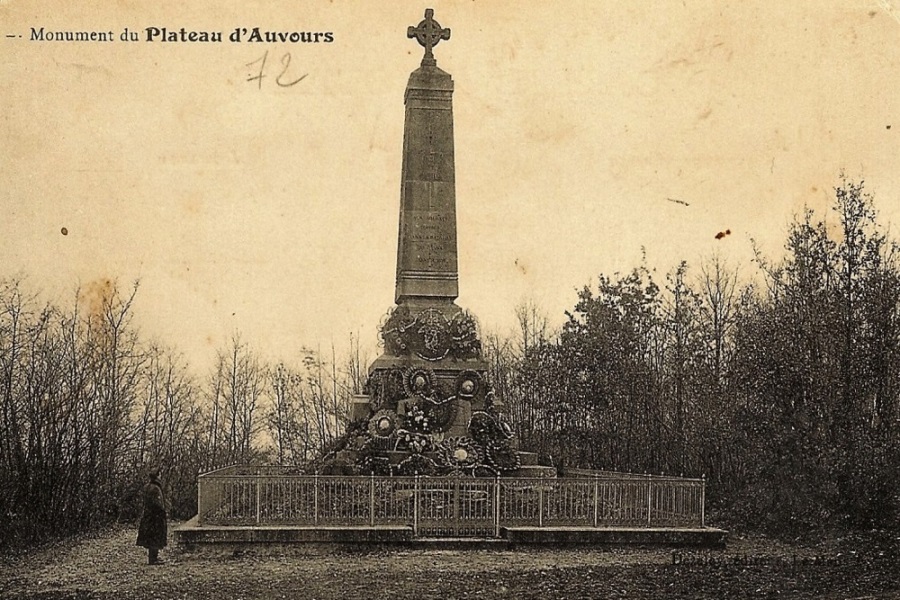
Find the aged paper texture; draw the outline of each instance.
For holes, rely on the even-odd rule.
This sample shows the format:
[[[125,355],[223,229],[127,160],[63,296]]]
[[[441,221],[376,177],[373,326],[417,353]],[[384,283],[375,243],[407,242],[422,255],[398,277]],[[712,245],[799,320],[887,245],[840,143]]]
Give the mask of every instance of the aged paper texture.
[[[351,331],[374,340],[377,322],[393,298],[405,81],[421,58],[421,48],[404,34],[427,7],[422,3],[320,2],[92,2],[73,5],[57,2],[13,0],[0,3],[3,43],[2,201],[5,207],[0,249],[5,271],[23,273],[54,295],[104,279],[142,280],[137,309],[145,329],[203,363],[235,328],[275,355],[290,355],[299,344],[341,338]],[[869,2],[667,2],[639,3],[439,2],[432,6],[453,37],[434,50],[439,65],[454,76],[460,283],[460,304],[474,311],[488,328],[506,329],[514,323],[513,306],[524,298],[535,298],[554,316],[573,305],[576,290],[603,272],[627,271],[642,260],[661,271],[720,252],[739,265],[752,259],[751,238],[766,252],[778,253],[787,222],[805,205],[826,207],[841,170],[866,179],[880,198],[897,198],[899,18],[889,3]],[[261,31],[323,33],[317,42],[249,41],[254,27]],[[184,30],[197,36],[219,31],[223,41],[162,41]],[[111,33],[113,41],[65,41],[66,33]],[[885,218],[897,219],[897,204],[879,205]],[[248,30],[239,43],[228,40],[236,28]],[[138,41],[121,41],[127,29]]]

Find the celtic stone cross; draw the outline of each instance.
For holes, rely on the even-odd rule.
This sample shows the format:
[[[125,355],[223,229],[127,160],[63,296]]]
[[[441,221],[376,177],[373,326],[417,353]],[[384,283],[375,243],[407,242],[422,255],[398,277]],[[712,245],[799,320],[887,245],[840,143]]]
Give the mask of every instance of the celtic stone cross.
[[[450,28],[441,28],[439,23],[433,19],[433,9],[428,8],[425,12],[425,18],[419,23],[417,27],[408,26],[407,35],[408,38],[415,38],[425,49],[425,54],[421,63],[422,66],[437,66],[431,49],[442,40],[450,40]]]

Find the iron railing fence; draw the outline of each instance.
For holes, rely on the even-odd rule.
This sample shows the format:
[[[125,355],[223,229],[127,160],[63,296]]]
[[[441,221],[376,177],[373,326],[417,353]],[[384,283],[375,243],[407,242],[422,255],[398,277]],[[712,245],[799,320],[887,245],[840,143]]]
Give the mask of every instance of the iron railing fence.
[[[201,475],[198,479],[198,519],[200,525],[368,526],[387,525],[409,525],[417,537],[498,537],[501,527],[516,526],[549,527],[675,527],[688,528],[705,526],[705,479],[627,475],[619,478],[609,476],[545,478],[512,478],[331,476],[282,474],[271,468],[254,469],[231,467]]]

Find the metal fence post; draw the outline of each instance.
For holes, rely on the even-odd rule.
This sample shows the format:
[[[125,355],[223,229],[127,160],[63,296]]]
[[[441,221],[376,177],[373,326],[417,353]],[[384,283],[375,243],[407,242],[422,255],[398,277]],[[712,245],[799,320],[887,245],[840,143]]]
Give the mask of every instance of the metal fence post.
[[[256,481],[256,523],[259,524],[261,519],[261,477],[258,470],[255,477]]]
[[[679,520],[678,502],[676,484],[673,482],[669,482],[669,486],[668,486],[671,491],[671,512],[674,520]]]
[[[419,477],[416,472],[414,482],[414,494],[413,527],[413,536],[418,538],[419,513]]]
[[[460,525],[460,480],[460,474],[458,470],[455,477],[453,492],[453,525],[454,535],[459,535]]]
[[[706,485],[705,474],[703,474],[701,481],[701,497],[700,501],[701,519],[701,527],[705,527],[705,489]]]
[[[370,526],[374,527],[375,521],[375,485],[374,472],[371,473],[370,480]]]
[[[204,480],[200,478],[202,477],[198,470],[198,475],[197,496],[198,518],[198,525],[202,525],[204,520],[204,508],[202,501],[202,487],[204,487]]]
[[[499,475],[495,476],[494,489],[494,536],[498,538],[500,537],[500,482]]]
[[[313,478],[314,484],[314,524],[318,524],[318,512],[319,514],[318,506],[319,502],[318,495],[318,481],[319,477],[317,472]]]
[[[595,528],[598,527],[599,501],[599,483],[597,475],[595,473],[594,478],[593,503],[593,525]]]
[[[543,474],[539,480],[538,489],[538,526],[543,528],[543,515],[544,495]]]
[[[652,506],[652,480],[650,475],[647,475],[647,522],[648,528],[651,524],[652,516],[651,510]]]

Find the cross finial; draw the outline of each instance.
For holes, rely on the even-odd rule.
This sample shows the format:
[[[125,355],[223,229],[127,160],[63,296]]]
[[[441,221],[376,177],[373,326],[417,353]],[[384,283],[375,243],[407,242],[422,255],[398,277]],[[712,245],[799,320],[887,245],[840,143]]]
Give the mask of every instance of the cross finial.
[[[433,9],[425,9],[425,18],[419,23],[417,27],[408,26],[407,35],[408,38],[415,38],[425,49],[425,54],[421,63],[422,66],[437,66],[431,49],[442,40],[450,40],[450,29],[446,28],[442,29],[439,23],[433,19]]]

